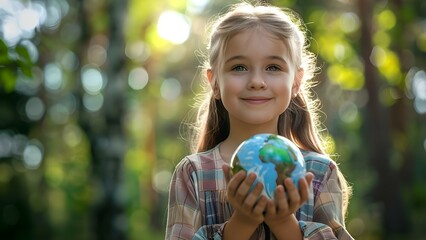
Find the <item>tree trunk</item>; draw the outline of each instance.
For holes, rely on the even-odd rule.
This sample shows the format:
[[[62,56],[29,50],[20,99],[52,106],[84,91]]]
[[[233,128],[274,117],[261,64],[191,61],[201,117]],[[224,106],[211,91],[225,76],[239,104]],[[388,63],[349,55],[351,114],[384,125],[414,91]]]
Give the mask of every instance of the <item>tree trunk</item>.
[[[370,61],[370,55],[372,51],[372,15],[371,11],[373,7],[370,0],[358,0],[358,6],[359,14],[361,21],[361,55],[364,60],[364,64],[365,86],[368,93],[369,99],[367,106],[366,118],[367,134],[364,138],[368,140],[370,148],[368,152],[370,153],[370,161],[377,175],[377,180],[373,195],[375,199],[382,207],[381,211],[383,228],[385,239],[396,234],[404,232],[407,226],[403,202],[401,196],[401,189],[400,180],[390,166],[390,151],[392,147],[391,141],[388,112],[381,104],[379,100],[380,91],[379,90],[379,79],[375,68]]]
[[[125,115],[126,77],[124,66],[125,66],[123,29],[124,23],[123,19],[126,15],[127,5],[127,1],[124,0],[116,1],[111,0],[106,3],[109,19],[108,29],[106,29],[108,34],[107,57],[104,74],[107,79],[107,83],[103,93],[104,99],[104,103],[101,109],[97,113],[92,113],[81,111],[79,121],[82,128],[89,139],[90,143],[92,162],[92,178],[99,193],[93,207],[92,214],[94,234],[96,239],[108,240],[118,240],[126,239],[127,225],[125,214],[123,197],[121,193],[123,188],[122,183],[122,168],[125,151],[125,139],[122,121]],[[88,24],[84,8],[84,1],[80,0],[80,22],[82,29],[82,46],[88,47],[90,40],[90,33],[87,28]],[[83,47],[80,63],[85,63],[83,55],[87,53]]]

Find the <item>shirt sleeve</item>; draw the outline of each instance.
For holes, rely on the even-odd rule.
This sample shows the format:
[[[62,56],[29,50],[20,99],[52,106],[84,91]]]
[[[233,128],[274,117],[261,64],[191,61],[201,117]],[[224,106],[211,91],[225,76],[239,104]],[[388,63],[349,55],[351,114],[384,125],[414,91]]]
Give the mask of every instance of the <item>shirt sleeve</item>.
[[[344,217],[342,212],[343,202],[343,196],[341,184],[337,174],[339,170],[335,164],[331,163],[328,171],[323,179],[315,199],[313,219],[312,222],[304,221],[300,221],[299,223],[304,235],[304,239],[315,240],[331,239],[348,240],[354,239],[345,228]]]
[[[200,210],[197,193],[196,185],[197,183],[195,171],[193,166],[188,159],[183,159],[176,167],[171,180],[169,191],[169,197],[167,215],[166,239],[192,239],[193,235],[200,225]]]

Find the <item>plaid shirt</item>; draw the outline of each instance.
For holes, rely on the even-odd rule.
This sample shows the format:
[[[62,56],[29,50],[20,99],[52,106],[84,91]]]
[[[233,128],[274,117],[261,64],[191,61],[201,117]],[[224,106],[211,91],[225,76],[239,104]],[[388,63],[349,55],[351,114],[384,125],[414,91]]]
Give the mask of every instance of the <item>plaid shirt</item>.
[[[222,231],[225,223],[232,215],[233,209],[226,199],[226,183],[222,169],[224,162],[220,155],[218,146],[208,151],[187,156],[176,166],[170,186],[166,235],[166,239],[222,239]],[[308,201],[295,213],[305,239],[315,240],[320,239],[339,239],[344,240],[353,239],[345,228],[344,219],[342,215],[342,189],[338,179],[336,163],[326,156],[314,152],[302,151],[305,161],[307,171],[312,172],[315,176],[311,185],[311,191]],[[277,239],[261,224],[250,239]]]

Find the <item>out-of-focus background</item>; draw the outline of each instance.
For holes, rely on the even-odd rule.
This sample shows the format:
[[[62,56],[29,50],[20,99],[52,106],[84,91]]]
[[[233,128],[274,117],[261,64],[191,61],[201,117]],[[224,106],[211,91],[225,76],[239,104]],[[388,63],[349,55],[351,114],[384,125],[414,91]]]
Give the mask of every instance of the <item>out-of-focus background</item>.
[[[216,0],[162,0],[158,1],[124,0],[0,0],[0,239],[164,239],[169,181],[174,167],[189,151],[182,122],[191,116],[194,97],[200,90],[199,68],[206,41],[206,24],[234,1]],[[426,234],[426,3],[422,0],[279,0],[270,3],[296,10],[306,22],[312,51],[318,56],[318,65],[322,69],[316,78],[318,84],[314,90],[322,102],[322,121],[329,131],[324,133],[330,141],[329,149],[354,189],[347,218],[347,228],[356,239],[422,239]]]

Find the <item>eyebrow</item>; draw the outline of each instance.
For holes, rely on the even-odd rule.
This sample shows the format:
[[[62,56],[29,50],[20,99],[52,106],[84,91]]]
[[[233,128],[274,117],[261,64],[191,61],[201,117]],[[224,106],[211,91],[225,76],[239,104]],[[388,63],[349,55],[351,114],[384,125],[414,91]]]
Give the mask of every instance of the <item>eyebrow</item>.
[[[274,55],[270,56],[269,56],[265,59],[276,60],[277,60],[285,64],[286,65],[288,65],[288,62],[282,57]],[[233,56],[229,58],[224,62],[227,63],[234,60],[246,59],[246,57],[241,55],[235,55],[237,56]]]
[[[238,56],[233,56],[226,60],[225,63],[227,63],[234,60],[245,59],[245,57],[240,55],[236,55]]]
[[[271,56],[267,57],[267,59],[276,60],[280,61],[287,65],[288,65],[288,63],[283,57],[277,56],[273,55],[275,56]]]

